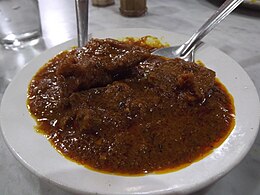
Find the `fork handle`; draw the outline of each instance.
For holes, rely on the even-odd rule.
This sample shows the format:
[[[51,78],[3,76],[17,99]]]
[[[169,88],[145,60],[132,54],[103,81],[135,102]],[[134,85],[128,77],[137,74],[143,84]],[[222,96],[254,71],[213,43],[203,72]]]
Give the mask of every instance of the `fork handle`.
[[[244,1],[242,0],[226,0],[212,16],[203,24],[197,32],[193,34],[191,38],[186,42],[183,45],[180,52],[180,56],[187,56],[192,50],[196,48],[197,45],[201,40],[204,37],[218,24],[227,16],[239,5]]]
[[[89,0],[75,0],[76,13],[77,25],[77,31],[78,43],[78,47],[84,47],[88,40],[88,14],[89,4]]]

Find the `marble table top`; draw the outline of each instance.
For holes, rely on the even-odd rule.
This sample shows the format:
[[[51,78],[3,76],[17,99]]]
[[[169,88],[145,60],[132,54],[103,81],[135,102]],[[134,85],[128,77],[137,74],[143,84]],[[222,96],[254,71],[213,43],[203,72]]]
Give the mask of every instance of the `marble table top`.
[[[105,29],[131,27],[153,28],[166,30],[184,34],[189,36],[198,29],[203,22],[216,10],[218,1],[210,0],[163,0],[159,1],[155,0],[147,0],[148,11],[146,15],[136,18],[129,18],[121,16],[119,10],[120,2],[116,0],[114,5],[107,7],[94,7],[90,4],[89,25],[89,31],[91,32]],[[76,25],[74,1],[62,0],[39,0],[43,33],[43,37],[39,44],[14,51],[5,49],[0,46],[0,101],[6,88],[13,78],[26,64],[30,60],[40,54],[45,50],[66,41],[76,37]],[[237,61],[244,69],[252,79],[257,89],[260,94],[260,11],[240,7],[206,37],[204,41],[223,51]],[[71,195],[71,193],[41,179],[34,175],[21,165],[13,156],[8,149],[3,139],[2,134],[0,134],[0,195],[27,195],[34,194]],[[246,194],[251,195],[256,195],[260,194],[260,135],[258,135],[253,147],[241,163],[220,180],[208,188],[201,191],[195,194],[216,195],[242,195]]]

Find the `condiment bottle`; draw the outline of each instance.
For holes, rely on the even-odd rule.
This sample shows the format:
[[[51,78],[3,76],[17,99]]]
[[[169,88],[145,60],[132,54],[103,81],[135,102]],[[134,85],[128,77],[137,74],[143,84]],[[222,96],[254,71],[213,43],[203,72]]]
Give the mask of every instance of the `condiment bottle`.
[[[146,0],[120,0],[120,13],[125,16],[132,17],[136,17],[141,16],[145,14],[147,10],[146,4]]]
[[[92,0],[92,5],[97,6],[107,6],[111,5],[115,3],[114,0]]]

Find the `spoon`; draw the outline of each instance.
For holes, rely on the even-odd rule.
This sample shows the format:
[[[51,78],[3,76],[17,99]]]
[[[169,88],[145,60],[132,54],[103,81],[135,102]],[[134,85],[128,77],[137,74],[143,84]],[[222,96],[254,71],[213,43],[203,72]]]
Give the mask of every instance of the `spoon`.
[[[212,16],[203,24],[197,32],[192,35],[190,39],[183,44],[181,45],[163,48],[154,51],[152,54],[165,57],[168,58],[180,58],[185,60],[186,61],[194,61],[194,54],[195,50],[200,43],[202,43],[201,40],[204,37],[218,24],[227,16],[240,4],[244,1],[242,0],[226,0]]]
[[[88,40],[88,10],[89,0],[75,0],[76,13],[77,25],[77,31],[78,43],[78,47],[80,48],[85,46]]]

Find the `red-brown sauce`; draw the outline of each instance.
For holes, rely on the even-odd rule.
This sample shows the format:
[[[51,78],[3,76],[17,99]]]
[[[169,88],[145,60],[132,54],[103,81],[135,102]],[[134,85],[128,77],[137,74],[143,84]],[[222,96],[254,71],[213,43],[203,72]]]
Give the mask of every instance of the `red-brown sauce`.
[[[135,41],[129,38],[127,42],[122,42],[111,39],[100,40],[92,39],[85,48],[65,51],[56,56],[41,68],[33,78],[28,89],[28,109],[37,122],[37,130],[45,135],[55,148],[64,156],[85,166],[99,171],[118,174],[134,175],[178,169],[202,158],[223,142],[234,126],[234,108],[232,98],[225,88],[215,77],[215,73],[203,66],[178,59],[167,59],[150,54],[154,48],[144,44],[145,41]]]

